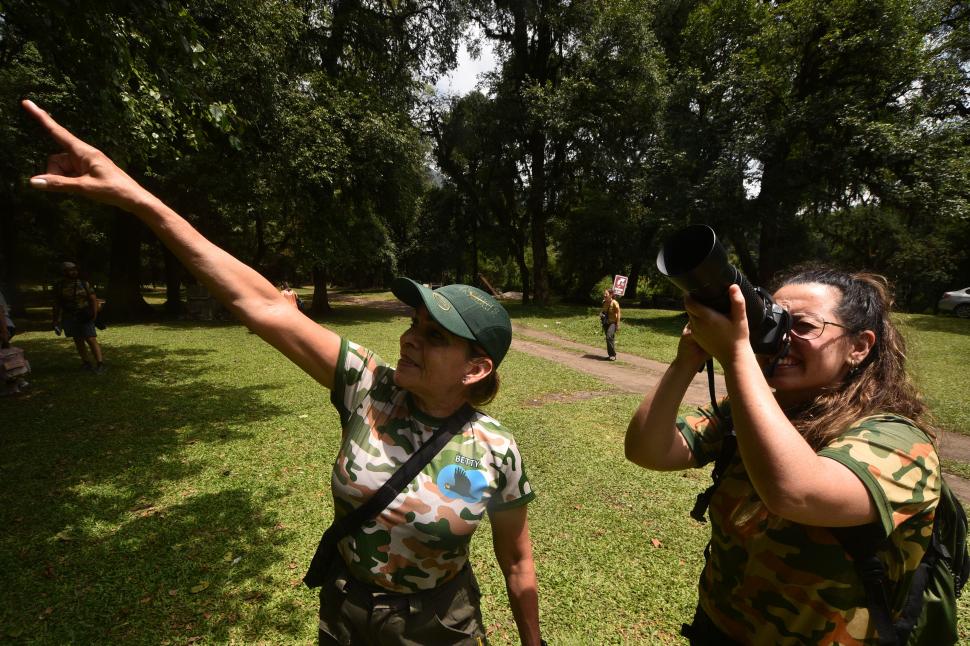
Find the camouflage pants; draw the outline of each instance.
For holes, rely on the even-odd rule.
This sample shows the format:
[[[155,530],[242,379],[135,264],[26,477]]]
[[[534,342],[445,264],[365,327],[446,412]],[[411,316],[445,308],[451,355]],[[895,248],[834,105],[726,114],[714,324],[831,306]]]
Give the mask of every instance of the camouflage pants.
[[[419,646],[428,645],[482,646],[486,644],[480,607],[480,590],[470,566],[466,566],[454,579],[435,589],[411,594],[397,594],[379,591],[354,579],[341,563],[328,576],[320,591],[319,640],[320,645],[381,645]]]

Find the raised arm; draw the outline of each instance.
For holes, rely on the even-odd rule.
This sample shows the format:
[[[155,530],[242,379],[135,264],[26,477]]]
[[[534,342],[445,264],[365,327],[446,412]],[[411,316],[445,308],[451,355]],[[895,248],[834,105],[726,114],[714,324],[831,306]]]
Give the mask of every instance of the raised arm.
[[[24,100],[22,104],[25,110],[38,121],[64,151],[49,158],[47,173],[30,178],[30,185],[39,190],[69,193],[124,209],[143,221],[210,292],[255,333],[275,347],[324,386],[332,388],[339,349],[339,336],[321,327],[289,305],[272,284],[255,271],[206,239],[185,220],[121,170],[103,153],[75,137],[31,101]]]
[[[689,327],[685,327],[678,348],[678,354],[654,389],[648,392],[629,423],[625,439],[625,452],[627,459],[641,466],[656,470],[678,470],[697,465],[685,439],[675,425],[679,407],[690,384],[707,357],[701,348],[692,339]]]

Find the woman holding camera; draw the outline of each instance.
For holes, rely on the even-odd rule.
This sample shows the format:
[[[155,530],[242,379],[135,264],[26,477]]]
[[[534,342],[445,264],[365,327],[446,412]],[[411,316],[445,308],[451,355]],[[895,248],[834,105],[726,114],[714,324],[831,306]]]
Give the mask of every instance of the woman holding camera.
[[[394,369],[371,352],[304,317],[268,280],[207,240],[186,221],[134,181],[101,152],[79,140],[31,102],[24,101],[23,106],[65,150],[49,159],[47,173],[29,180],[37,189],[75,194],[127,210],[142,220],[199,280],[248,327],[330,391],[332,402],[340,414],[342,439],[330,481],[337,519],[346,518],[368,501],[397,470],[445,427],[455,431],[426,464],[384,509],[360,523],[336,544],[336,557],[323,560],[330,566],[313,578],[321,579],[319,637],[322,644],[482,644],[485,637],[478,586],[469,563],[470,538],[487,512],[490,520],[495,554],[505,580],[512,611],[523,645],[539,646],[538,597],[526,506],[534,498],[514,438],[498,421],[472,408],[490,402],[499,388],[497,369],[511,343],[511,323],[503,307],[487,294],[467,285],[450,285],[433,291],[404,277],[394,281],[393,294],[415,309],[411,324],[400,337],[400,359]]]
[[[744,299],[738,286],[730,286],[731,316],[727,317],[686,297],[689,321],[681,337],[676,358],[654,390],[647,394],[630,422],[625,441],[627,459],[655,470],[676,470],[707,465],[717,457],[729,428],[736,434],[737,449],[710,501],[712,536],[699,586],[699,600],[693,623],[684,629],[692,644],[872,643],[876,627],[869,615],[864,587],[848,555],[829,529],[878,523],[890,543],[881,553],[893,594],[891,608],[900,609],[914,571],[926,549],[941,485],[940,461],[933,444],[934,430],[926,408],[905,371],[904,341],[890,319],[891,298],[887,281],[875,275],[811,267],[783,278],[773,298],[792,314],[791,349],[768,371],[769,357],[755,356],[749,341]],[[719,407],[720,417],[710,407],[678,417],[678,408],[692,379],[710,355],[723,366],[729,396]]]

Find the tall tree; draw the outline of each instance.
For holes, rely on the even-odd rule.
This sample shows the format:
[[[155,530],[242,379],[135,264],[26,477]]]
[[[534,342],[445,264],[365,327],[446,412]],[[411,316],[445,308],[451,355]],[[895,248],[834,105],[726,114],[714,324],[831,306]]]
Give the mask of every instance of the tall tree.
[[[887,205],[917,188],[926,176],[917,169],[942,165],[953,168],[955,162],[940,141],[954,142],[953,130],[960,130],[958,109],[939,116],[940,106],[966,105],[966,90],[958,90],[961,64],[965,81],[965,54],[946,40],[958,32],[946,21],[966,22],[966,10],[951,2],[918,2],[914,0],[757,2],[752,0],[671,3],[658,17],[657,27],[669,61],[672,92],[666,119],[671,164],[668,197],[661,201],[673,222],[699,218],[716,224],[734,246],[745,272],[762,283],[784,264],[832,248],[805,243],[817,238],[820,219],[828,220],[866,202]],[[955,208],[962,198],[939,204],[945,217]],[[952,187],[933,194],[957,196]]]
[[[494,41],[502,65],[492,84],[504,128],[513,143],[505,151],[518,156],[514,161],[523,180],[523,201],[529,221],[534,301],[545,304],[550,296],[550,223],[570,211],[585,192],[582,185],[595,174],[591,166],[607,158],[610,162],[597,181],[613,182],[640,163],[647,137],[656,131],[651,122],[657,110],[658,89],[652,36],[649,31],[649,8],[646,2],[629,1],[612,3],[539,0],[528,2],[490,2],[480,4],[477,19],[485,35]]]

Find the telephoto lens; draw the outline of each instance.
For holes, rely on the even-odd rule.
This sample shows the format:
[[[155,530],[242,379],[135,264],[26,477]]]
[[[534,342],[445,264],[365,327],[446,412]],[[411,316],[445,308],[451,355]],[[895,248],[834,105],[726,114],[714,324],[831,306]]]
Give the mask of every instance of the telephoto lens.
[[[751,344],[755,352],[760,354],[775,355],[787,347],[791,323],[790,314],[776,303],[766,291],[754,286],[728,261],[726,251],[717,239],[714,230],[706,225],[697,224],[681,229],[668,239],[659,252],[657,259],[657,266],[660,272],[679,288],[701,303],[726,315],[730,316],[730,302],[727,291],[731,284],[738,284],[744,296]]]

